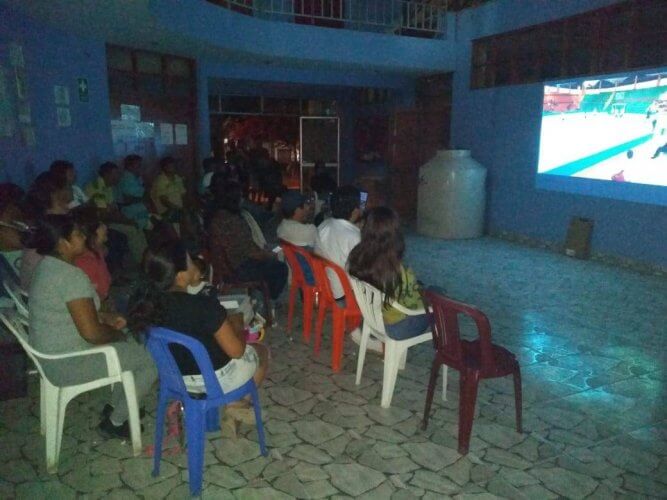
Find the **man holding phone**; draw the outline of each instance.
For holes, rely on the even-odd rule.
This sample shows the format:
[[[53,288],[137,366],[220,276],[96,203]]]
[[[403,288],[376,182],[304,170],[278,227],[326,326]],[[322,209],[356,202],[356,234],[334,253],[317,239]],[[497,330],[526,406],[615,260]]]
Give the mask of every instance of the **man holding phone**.
[[[315,252],[330,260],[345,269],[350,252],[361,240],[360,230],[357,225],[363,212],[362,205],[367,201],[362,199],[360,190],[353,186],[342,186],[335,191],[331,198],[331,205],[332,217],[323,221],[318,227],[315,245]],[[333,296],[338,300],[344,299],[344,292],[338,277],[333,273],[328,274]],[[382,343],[371,338],[367,349],[382,352]],[[356,343],[360,342],[359,335],[352,334],[352,338]]]

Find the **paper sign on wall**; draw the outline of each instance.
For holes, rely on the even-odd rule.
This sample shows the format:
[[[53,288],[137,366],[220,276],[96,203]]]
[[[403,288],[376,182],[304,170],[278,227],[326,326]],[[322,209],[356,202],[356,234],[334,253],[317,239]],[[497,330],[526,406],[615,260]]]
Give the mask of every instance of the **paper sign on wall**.
[[[56,85],[54,88],[54,96],[55,104],[59,106],[68,106],[70,102],[69,97],[69,91],[66,86]]]
[[[141,120],[141,113],[140,106],[135,105],[121,104],[120,108],[121,112],[121,120],[127,121],[140,122]]]
[[[175,136],[175,145],[187,145],[188,143],[187,128],[187,124],[175,124],[174,128]]]
[[[172,145],[174,141],[173,139],[174,133],[174,128],[172,124],[168,123],[160,123],[160,140],[163,145]]]
[[[24,68],[24,62],[23,51],[22,46],[14,42],[9,44],[9,58],[11,66],[20,68]]]
[[[57,107],[57,123],[58,127],[71,127],[71,118],[70,109],[66,107]]]

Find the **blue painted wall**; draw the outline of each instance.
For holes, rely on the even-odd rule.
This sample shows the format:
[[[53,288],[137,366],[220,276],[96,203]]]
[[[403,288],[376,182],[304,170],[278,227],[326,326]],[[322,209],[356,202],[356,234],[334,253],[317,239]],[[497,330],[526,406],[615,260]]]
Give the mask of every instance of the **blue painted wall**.
[[[0,137],[0,161],[2,165],[0,181],[10,180],[24,186],[30,182],[36,174],[48,168],[49,164],[56,158],[65,158],[74,162],[79,171],[80,183],[86,182],[99,164],[112,156],[105,47],[103,42],[91,41],[68,35],[37,23],[17,14],[6,7],[0,6],[0,64],[10,76],[7,80],[9,93],[15,104],[16,94],[13,71],[9,63],[9,44],[14,41],[23,47],[28,87],[28,97],[36,139],[36,147],[26,147],[18,131],[10,138]],[[57,128],[53,85],[62,85],[69,87],[72,127]],[[89,102],[79,102],[77,90],[77,78],[87,78],[89,86]]]
[[[658,206],[542,190],[535,188],[543,87],[539,84],[511,86],[470,91],[471,40],[485,36],[552,20],[615,3],[615,0],[561,0],[557,2],[512,0],[501,0],[462,13],[458,20],[456,67],[454,81],[452,132],[452,144],[458,148],[471,149],[474,157],[488,168],[488,226],[491,231],[505,230],[552,242],[563,242],[571,216],[591,217],[595,222],[592,244],[594,251],[622,256],[667,267],[667,208]]]

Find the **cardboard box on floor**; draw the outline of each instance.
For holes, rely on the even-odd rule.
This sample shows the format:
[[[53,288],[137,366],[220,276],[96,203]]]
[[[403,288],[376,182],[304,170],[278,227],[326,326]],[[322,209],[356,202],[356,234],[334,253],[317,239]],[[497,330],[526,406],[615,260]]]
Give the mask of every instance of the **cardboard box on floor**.
[[[573,217],[570,222],[567,233],[565,247],[565,254],[571,257],[582,259],[587,259],[590,255],[590,243],[593,226],[593,220],[581,217]]]

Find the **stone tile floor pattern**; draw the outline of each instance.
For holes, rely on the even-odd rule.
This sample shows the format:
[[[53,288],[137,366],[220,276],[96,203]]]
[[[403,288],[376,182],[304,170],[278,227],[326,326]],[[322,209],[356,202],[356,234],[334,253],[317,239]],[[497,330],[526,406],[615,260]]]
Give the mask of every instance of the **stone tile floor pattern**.
[[[383,364],[379,356],[368,355],[362,385],[355,386],[356,346],[348,340],[342,373],[330,372],[328,336],[318,360],[296,334],[291,342],[280,328],[269,333],[274,363],[261,395],[270,456],[260,457],[254,427],[244,425],[237,440],[218,432],[208,437],[202,497],[220,499],[341,498],[505,498],[520,499],[578,498],[667,498],[667,423],[665,351],[667,320],[667,282],[663,277],[640,274],[491,239],[457,242],[436,241],[413,236],[408,239],[408,260],[424,282],[444,286],[453,297],[478,305],[490,317],[495,341],[513,350],[521,360],[524,382],[524,435],[515,433],[512,386],[510,378],[481,382],[470,452],[466,457],[457,454],[457,373],[450,369],[448,402],[435,397],[433,417],[426,433],[419,430],[432,351],[429,343],[410,350],[406,369],[399,374],[391,410],[379,408]],[[43,439],[39,436],[37,379],[32,378],[29,398],[0,403],[0,498],[174,498],[188,498],[186,455],[164,457],[160,477],[152,478],[150,457],[132,458],[129,446],[117,440],[102,441],[95,429],[106,394],[103,390],[77,399],[68,408],[59,473],[51,476],[45,472]],[[148,401],[144,444],[153,443],[155,397]]]

